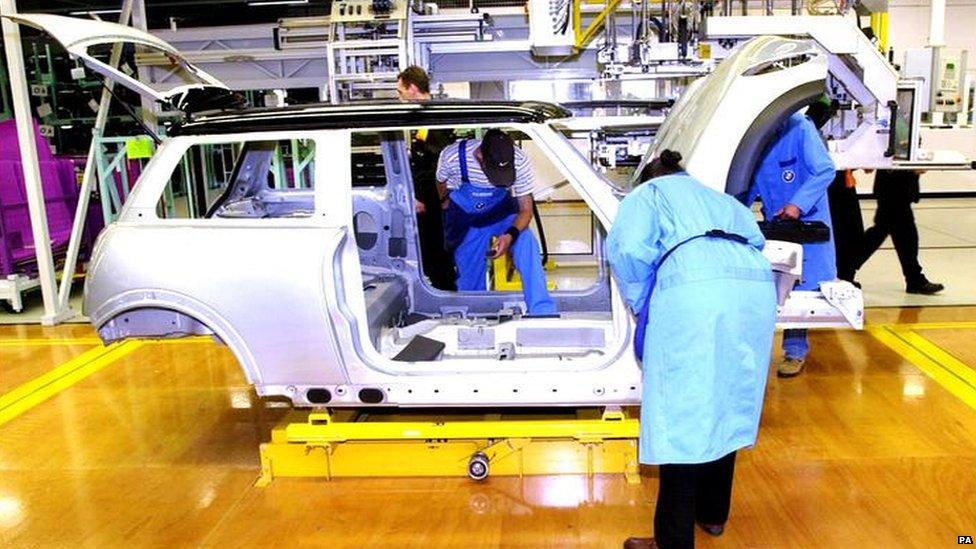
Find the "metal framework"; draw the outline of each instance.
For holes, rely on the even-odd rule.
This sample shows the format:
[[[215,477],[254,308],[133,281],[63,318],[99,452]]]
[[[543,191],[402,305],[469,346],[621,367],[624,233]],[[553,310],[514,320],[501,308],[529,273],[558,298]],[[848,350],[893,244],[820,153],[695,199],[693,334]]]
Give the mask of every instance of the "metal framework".
[[[582,4],[604,4],[603,0],[573,0],[573,25],[575,32],[575,46],[577,50],[582,50],[597,34],[603,28],[608,16],[614,13],[621,1],[621,0],[608,0],[605,5],[587,26],[583,29],[582,20]]]
[[[4,18],[2,24],[4,44],[11,87],[11,95],[16,123],[29,211],[39,273],[38,277],[43,296],[45,313],[42,322],[46,324],[54,324],[67,317],[70,313],[60,308],[57,298],[57,284],[40,173],[36,145],[33,134],[32,117],[28,93],[20,31],[18,25]],[[16,0],[0,0],[0,12],[5,15],[16,13]]]
[[[7,300],[10,305],[10,309],[15,312],[21,312],[23,309],[23,293],[38,287],[40,284],[40,280],[36,278],[32,278],[19,274],[13,274],[4,279],[0,279],[0,300]]]
[[[116,219],[134,183],[130,179],[127,167],[129,158],[127,144],[135,137],[106,137],[96,134],[93,138],[93,147],[95,151],[95,166],[97,170],[97,185],[101,198],[103,217],[106,224],[110,223]],[[118,176],[120,185],[116,185],[116,175]]]
[[[15,309],[21,304],[21,291],[40,285],[45,311],[40,323],[47,325],[57,324],[76,315],[68,303],[78,259],[92,187],[95,179],[96,151],[108,117],[113,81],[106,79],[93,131],[93,139],[88,155],[60,284],[58,286],[48,227],[36,147],[34,138],[19,26],[4,18],[2,24],[6,57],[10,75],[11,95],[18,131],[18,136],[39,274],[37,280],[9,279],[0,285],[0,291],[17,293],[10,301]],[[144,0],[123,0],[119,22],[126,25],[135,10],[144,13]],[[4,16],[17,13],[16,0],[0,0],[0,10]],[[113,47],[110,57],[110,66],[117,66],[121,57],[121,45]]]

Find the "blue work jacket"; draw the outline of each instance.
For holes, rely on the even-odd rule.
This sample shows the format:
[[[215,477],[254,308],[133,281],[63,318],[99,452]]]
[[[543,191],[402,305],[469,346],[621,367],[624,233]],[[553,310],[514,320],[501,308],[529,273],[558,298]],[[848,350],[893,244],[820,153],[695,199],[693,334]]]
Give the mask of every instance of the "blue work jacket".
[[[765,242],[751,212],[732,197],[703,186],[691,176],[681,174],[652,179],[633,190],[621,203],[606,242],[606,255],[624,298],[633,310],[640,311],[650,295],[643,354],[643,380],[641,413],[640,462],[648,464],[709,462],[756,442],[776,317],[776,298],[771,265],[760,252]],[[663,264],[660,259],[679,243],[713,229],[743,236],[748,244],[713,238],[699,238],[678,247]]]
[[[795,113],[784,123],[777,136],[765,151],[756,171],[745,203],[750,206],[758,195],[762,201],[763,218],[770,221],[781,208],[792,203],[800,209],[802,221],[822,221],[831,228],[831,237],[829,241],[803,245],[803,270],[801,282],[796,288],[803,290],[818,290],[820,282],[836,279],[836,264],[832,224],[826,190],[835,177],[835,166],[816,127],[810,119],[801,113]]]

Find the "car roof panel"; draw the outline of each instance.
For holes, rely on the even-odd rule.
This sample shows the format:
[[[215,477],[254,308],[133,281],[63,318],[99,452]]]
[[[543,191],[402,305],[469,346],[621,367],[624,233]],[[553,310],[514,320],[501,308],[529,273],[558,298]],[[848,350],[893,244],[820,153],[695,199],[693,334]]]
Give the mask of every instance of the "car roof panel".
[[[271,108],[253,108],[236,111],[219,111],[199,113],[170,131],[170,135],[198,135],[297,130],[332,129],[360,129],[405,126],[523,123],[541,123],[573,116],[568,110],[556,104],[540,102],[492,101],[431,101],[412,103],[390,102],[366,102],[341,105],[317,104]]]

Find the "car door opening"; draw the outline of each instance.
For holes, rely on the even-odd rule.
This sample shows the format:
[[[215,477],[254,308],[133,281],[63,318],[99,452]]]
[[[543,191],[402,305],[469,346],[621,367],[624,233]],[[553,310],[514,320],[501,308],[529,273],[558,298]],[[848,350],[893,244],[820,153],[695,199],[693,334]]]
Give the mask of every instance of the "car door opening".
[[[425,253],[440,253],[442,243],[425,241],[424,217],[442,214],[418,198],[435,182],[440,150],[433,154],[417,136],[421,129],[387,132],[353,132],[351,139],[352,230],[360,261],[368,335],[373,347],[382,357],[398,363],[431,362],[456,359],[503,361],[548,358],[566,360],[604,355],[616,337],[611,310],[609,273],[601,253],[605,231],[563,173],[547,160],[544,151],[533,143],[531,137],[513,128],[505,128],[521,151],[520,158],[531,163],[537,216],[525,231],[548,239],[548,260],[545,265],[546,285],[558,313],[535,314],[527,305],[519,273],[509,256],[489,259],[487,246],[477,261],[484,262],[484,289],[461,291],[436,286],[445,284],[426,271]],[[448,131],[444,145],[466,138],[475,144],[485,128],[465,128]],[[543,262],[541,249],[535,261]],[[451,254],[440,258],[453,261]]]

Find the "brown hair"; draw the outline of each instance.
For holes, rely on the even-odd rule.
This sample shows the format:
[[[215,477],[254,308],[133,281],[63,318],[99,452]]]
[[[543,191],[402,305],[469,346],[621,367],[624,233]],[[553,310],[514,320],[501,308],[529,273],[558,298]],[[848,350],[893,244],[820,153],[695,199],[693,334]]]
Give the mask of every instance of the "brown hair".
[[[405,88],[415,84],[419,91],[426,94],[430,93],[430,78],[424,69],[415,65],[411,65],[398,74],[398,80],[402,81]]]
[[[643,182],[654,178],[668,175],[682,171],[684,169],[681,165],[682,156],[679,152],[666,149],[656,158],[655,158],[645,166],[640,175],[639,180]]]

